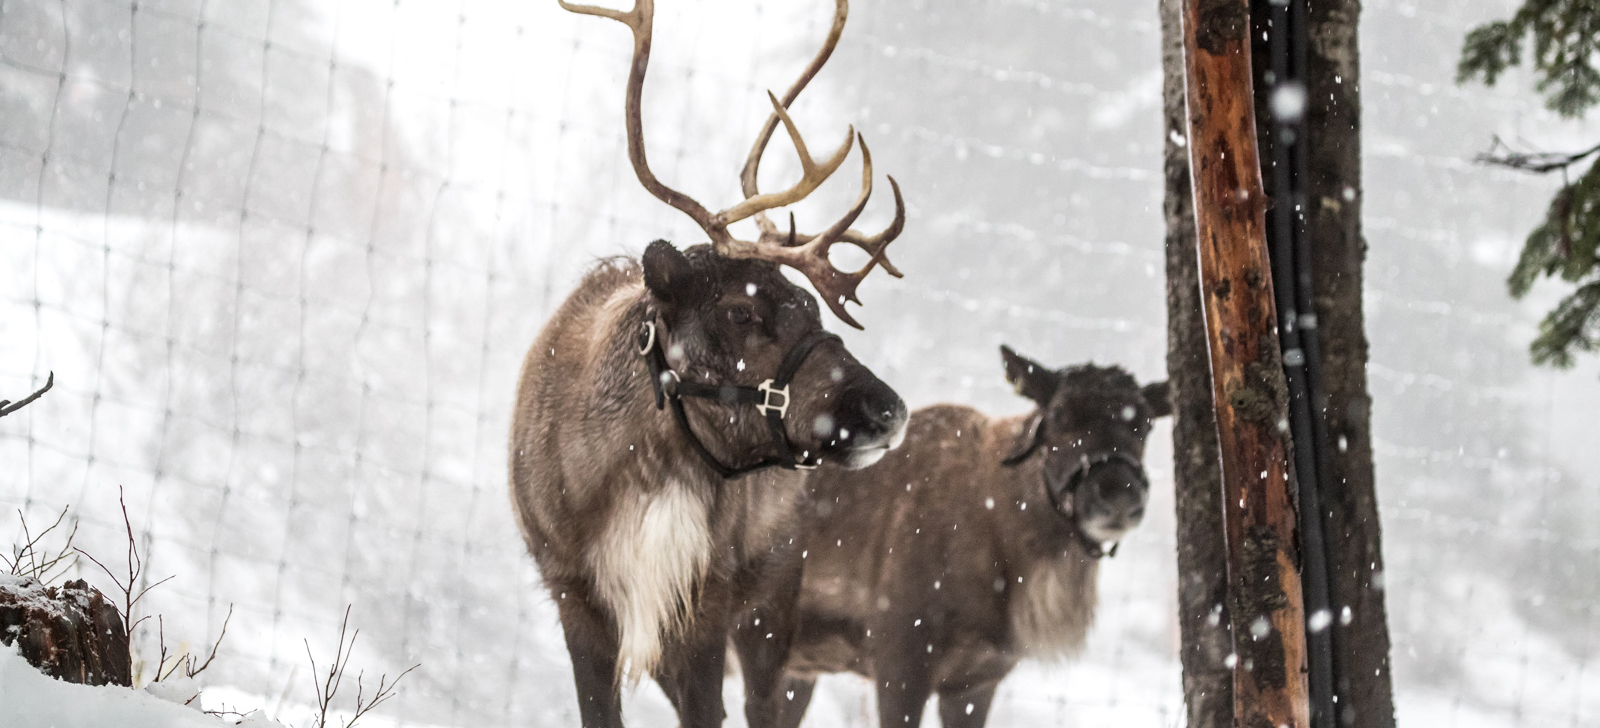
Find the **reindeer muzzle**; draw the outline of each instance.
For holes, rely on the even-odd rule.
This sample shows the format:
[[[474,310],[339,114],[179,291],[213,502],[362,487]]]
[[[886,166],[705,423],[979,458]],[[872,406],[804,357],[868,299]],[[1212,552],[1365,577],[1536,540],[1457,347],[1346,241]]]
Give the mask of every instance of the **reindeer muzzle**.
[[[1074,467],[1058,485],[1047,477],[1045,488],[1053,507],[1057,513],[1074,519],[1073,530],[1086,553],[1092,558],[1114,557],[1120,542],[1113,542],[1108,550],[1103,543],[1086,533],[1079,520],[1081,516],[1073,506],[1063,506],[1063,500],[1070,494],[1074,494],[1087,479],[1094,468],[1116,463],[1120,463],[1131,467],[1141,481],[1148,487],[1142,463],[1131,455],[1118,451],[1081,455]]]

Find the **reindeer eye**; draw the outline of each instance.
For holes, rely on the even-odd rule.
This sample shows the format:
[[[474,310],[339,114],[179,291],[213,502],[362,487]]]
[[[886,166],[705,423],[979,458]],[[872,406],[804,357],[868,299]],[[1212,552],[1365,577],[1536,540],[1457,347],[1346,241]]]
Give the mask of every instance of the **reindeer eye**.
[[[754,322],[757,318],[753,308],[746,306],[737,306],[727,310],[728,320],[737,325],[744,325]]]

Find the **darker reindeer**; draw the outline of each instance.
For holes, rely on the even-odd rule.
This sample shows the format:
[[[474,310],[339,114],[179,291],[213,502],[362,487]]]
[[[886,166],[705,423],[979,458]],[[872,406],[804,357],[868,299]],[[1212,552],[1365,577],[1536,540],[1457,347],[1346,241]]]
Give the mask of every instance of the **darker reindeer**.
[[[620,20],[633,30],[635,49],[625,99],[628,151],[636,176],[654,196],[695,219],[711,241],[682,251],[662,240],[649,244],[641,259],[603,261],[587,275],[545,326],[525,359],[513,421],[510,467],[512,501],[519,526],[559,612],[573,667],[583,726],[596,728],[621,726],[620,684],[648,674],[662,686],[686,728],[720,725],[724,717],[721,685],[730,637],[746,674],[747,712],[751,726],[768,725],[777,712],[784,663],[795,631],[795,605],[800,583],[802,477],[793,470],[826,462],[850,469],[875,462],[903,438],[907,410],[900,398],[823,329],[816,300],[781,275],[780,264],[803,272],[839,318],[858,326],[843,307],[861,280],[878,264],[895,273],[882,254],[904,225],[904,206],[895,187],[896,219],[886,231],[869,237],[850,228],[871,194],[872,162],[864,141],[862,193],[843,218],[815,236],[781,232],[762,213],[803,199],[837,168],[859,138],[854,133],[822,164],[813,162],[785,109],[826,60],[842,29],[847,5],[841,0],[825,47],[775,109],[749,155],[742,180],[746,200],[716,214],[654,178],[645,156],[639,104],[651,40],[652,1],[641,0],[628,12],[562,3],[566,10]],[[800,155],[804,178],[782,193],[761,194],[754,183],[761,154],[781,120]],[[843,273],[828,262],[829,247],[842,241],[863,248],[872,258],[860,271]],[[727,225],[753,217],[761,234],[755,242],[733,238]]]
[[[1099,557],[1116,552],[1115,543],[1142,520],[1149,488],[1141,461],[1152,418],[1171,414],[1165,381],[1140,387],[1122,368],[1085,365],[1052,371],[1002,347],[1007,379],[1039,408],[1026,417],[992,418],[965,406],[935,405],[912,414],[905,445],[874,467],[852,472],[825,466],[810,475],[806,562],[800,606],[801,628],[788,665],[790,701],[780,705],[782,726],[798,726],[819,673],[853,671],[873,678],[881,728],[917,727],[928,696],[937,692],[942,726],[982,727],[997,685],[1023,657],[1065,657],[1080,649],[1094,616]]]

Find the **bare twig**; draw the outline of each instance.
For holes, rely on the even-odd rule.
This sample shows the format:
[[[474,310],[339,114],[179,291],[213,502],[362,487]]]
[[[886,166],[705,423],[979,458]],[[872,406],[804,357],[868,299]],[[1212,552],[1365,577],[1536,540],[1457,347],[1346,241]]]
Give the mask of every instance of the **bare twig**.
[[[217,638],[213,643],[212,648],[206,660],[197,665],[192,661],[186,662],[185,671],[187,677],[193,678],[204,672],[214,660],[225,636],[228,625],[231,621],[231,616],[233,612],[233,606],[230,602],[229,610]]]
[[[347,632],[350,609],[348,605],[341,626],[338,645],[332,662],[323,677],[309,646],[309,641],[305,642],[308,658],[311,662],[313,685],[317,701],[318,715],[315,728],[329,728],[328,715],[336,695],[341,686],[359,631]],[[354,711],[350,719],[342,723],[343,728],[350,728],[363,716],[396,695],[395,690],[400,680],[421,665],[412,665],[391,681],[386,674],[381,675],[374,694],[367,697],[364,686],[364,672],[358,672]]]
[[[1572,252],[1572,211],[1575,193],[1574,188],[1568,177],[1568,168],[1600,152],[1600,144],[1578,152],[1525,152],[1515,150],[1496,135],[1489,150],[1478,155],[1475,159],[1478,163],[1537,174],[1543,174],[1560,171],[1563,179],[1562,187],[1554,199],[1549,217],[1557,223],[1557,255],[1562,259],[1568,259]]]
[[[1493,139],[1490,149],[1477,155],[1474,159],[1477,163],[1539,174],[1565,170],[1569,167],[1600,152],[1600,144],[1578,152],[1551,152],[1517,151],[1496,135]]]
[[[53,387],[53,371],[50,372],[45,385],[20,401],[13,403],[8,400],[0,400],[0,418],[9,415],[32,403]]]
[[[304,640],[306,649],[312,670],[313,685],[317,701],[318,713],[316,728],[326,728],[328,711],[342,681],[344,671],[349,659],[349,654],[345,651],[350,607],[347,606],[341,626],[338,645],[332,664],[329,668],[327,676],[318,681],[319,671],[315,658],[310,649],[309,642]],[[351,648],[355,638],[351,638]]]
[[[393,681],[389,681],[386,674],[380,675],[380,680],[375,692],[369,702],[364,702],[363,697],[362,678],[364,674],[358,673],[358,690],[355,705],[355,712],[346,726],[352,725],[364,715],[382,703],[396,696],[395,689],[401,679],[421,665],[414,664],[398,675]]]
[[[162,671],[167,661],[167,649],[164,634],[164,617],[161,615],[157,615],[158,625],[158,644],[159,650],[155,679],[151,682],[159,682],[163,680],[163,676]]]
[[[91,554],[75,547],[75,551],[88,558],[106,573],[123,596],[121,615],[125,630],[131,645],[134,631],[148,616],[136,620],[132,619],[133,609],[149,591],[174,578],[170,576],[142,588],[137,587],[144,570],[142,558],[138,552],[137,545],[126,506],[123,491],[119,486],[119,499],[128,541],[127,566],[127,573],[125,581]]]
[[[191,653],[176,657],[169,668],[167,664],[167,654],[164,639],[164,624],[160,638],[160,657],[154,682],[159,682],[173,676],[181,667],[186,678],[193,678],[204,672],[214,660],[225,636],[233,611],[233,605],[230,603],[229,610],[218,636],[213,643],[208,657],[202,663]],[[162,624],[162,618],[158,615],[158,624]]]
[[[40,551],[40,543],[63,522],[68,509],[64,507],[55,522],[37,534],[32,534],[22,511],[18,510],[24,542],[20,545],[13,544],[11,557],[0,553],[0,561],[4,562],[11,575],[34,578],[42,583],[48,583],[74,564],[77,557],[72,543],[77,531],[78,523],[76,518],[62,548],[53,554]]]

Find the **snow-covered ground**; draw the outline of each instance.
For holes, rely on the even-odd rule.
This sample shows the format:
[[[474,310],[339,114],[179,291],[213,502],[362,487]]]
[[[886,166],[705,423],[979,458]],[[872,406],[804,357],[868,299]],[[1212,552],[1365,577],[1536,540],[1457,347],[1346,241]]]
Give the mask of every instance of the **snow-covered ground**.
[[[20,656],[14,647],[0,646],[0,728],[219,728],[228,725],[240,725],[249,728],[281,728],[281,724],[266,719],[264,714],[254,713],[241,720],[227,720],[203,713],[201,709],[146,692],[118,686],[87,686],[62,682],[43,675]]]

